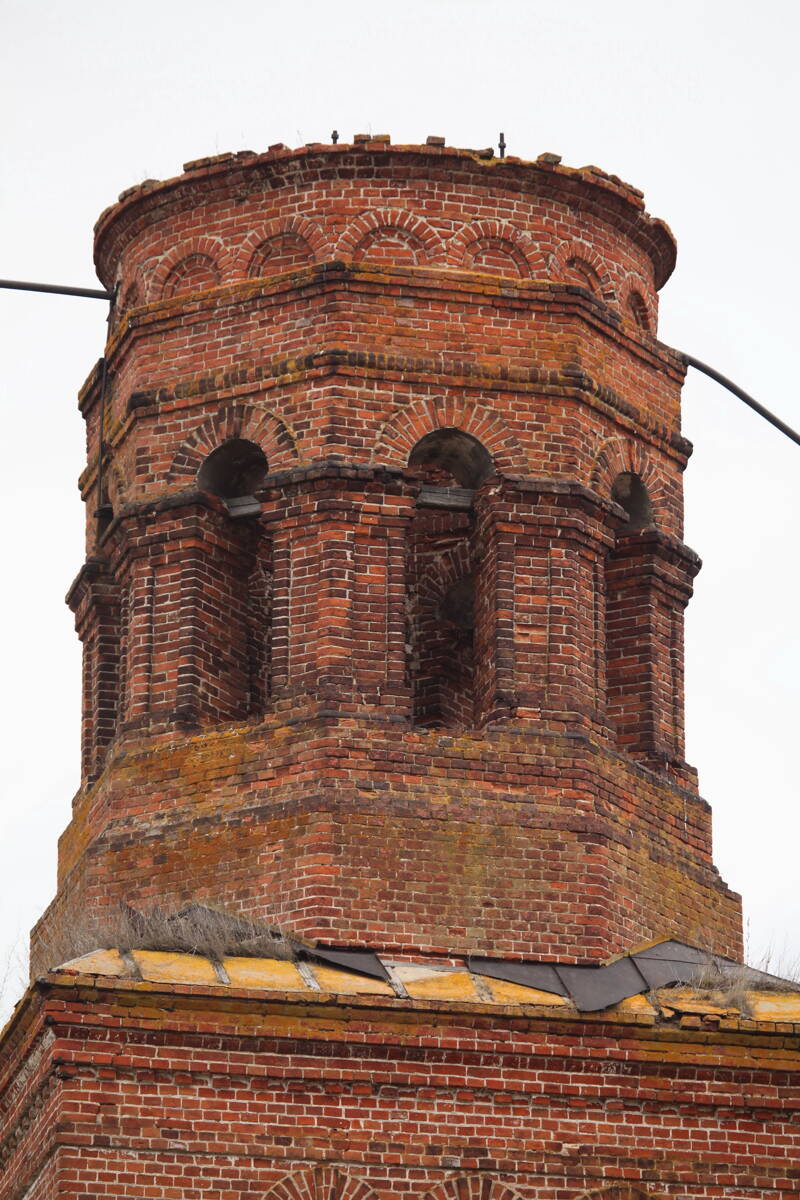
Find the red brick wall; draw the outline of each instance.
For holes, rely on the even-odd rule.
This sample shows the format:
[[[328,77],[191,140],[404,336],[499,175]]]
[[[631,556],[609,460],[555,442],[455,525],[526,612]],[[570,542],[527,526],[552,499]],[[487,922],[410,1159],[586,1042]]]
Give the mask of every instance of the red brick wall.
[[[703,1023],[700,1017],[656,1023],[612,1012],[589,1019],[536,1015],[521,1008],[415,1002],[293,1003],[286,997],[215,997],[185,988],[162,991],[146,985],[104,991],[85,978],[72,987],[46,988],[18,1019],[28,1036],[19,1044],[8,1038],[0,1056],[0,1199],[29,1196],[78,1200],[188,1200],[268,1197],[272,1200],[361,1200],[391,1195],[411,1200],[578,1200],[589,1193],[605,1200],[730,1200],[776,1200],[795,1195],[800,1184],[798,1037],[773,1026]],[[18,1074],[24,1046],[30,1047],[27,1073]]]

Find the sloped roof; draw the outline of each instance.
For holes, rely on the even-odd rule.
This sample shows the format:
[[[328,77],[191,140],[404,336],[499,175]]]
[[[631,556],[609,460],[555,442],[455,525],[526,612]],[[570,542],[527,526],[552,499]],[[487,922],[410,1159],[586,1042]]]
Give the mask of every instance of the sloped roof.
[[[466,962],[396,961],[362,950],[347,951],[324,947],[306,948],[296,959],[228,956],[215,960],[199,954],[146,950],[99,949],[59,966],[50,976],[85,976],[157,987],[197,987],[287,994],[297,1001],[359,996],[411,1001],[439,1001],[553,1010],[565,1016],[614,1010],[654,1020],[679,1020],[682,1025],[724,1019],[800,1025],[800,986],[666,939],[601,966],[579,966],[474,958]]]

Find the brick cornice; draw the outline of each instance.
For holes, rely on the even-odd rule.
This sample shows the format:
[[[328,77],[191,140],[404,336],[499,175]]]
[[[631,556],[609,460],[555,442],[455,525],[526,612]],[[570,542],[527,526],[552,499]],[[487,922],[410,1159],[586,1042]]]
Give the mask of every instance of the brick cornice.
[[[652,260],[656,286],[660,288],[674,269],[676,244],[666,223],[646,213],[641,191],[594,166],[570,169],[549,157],[530,162],[513,156],[498,160],[491,152],[439,146],[397,145],[369,140],[352,144],[316,144],[292,150],[282,146],[262,154],[247,152],[224,154],[187,164],[184,174],[165,181],[149,180],[124,192],[117,203],[103,212],[95,225],[95,262],[100,279],[110,288],[114,282],[114,264],[130,241],[153,221],[174,219],[179,213],[198,204],[224,200],[251,189],[313,186],[329,180],[386,177],[396,174],[406,180],[417,174],[455,179],[473,188],[554,199],[599,217],[636,243]]]
[[[672,595],[685,605],[692,596],[692,581],[702,568],[702,561],[699,555],[684,543],[660,529],[648,528],[619,536],[608,566],[615,576],[630,574],[632,580],[640,581],[646,579]]]
[[[348,294],[356,292],[385,298],[387,285],[395,296],[412,300],[434,298],[440,303],[487,303],[499,309],[555,312],[579,317],[595,330],[618,342],[630,353],[681,382],[687,369],[681,355],[649,334],[623,325],[619,313],[587,289],[576,285],[543,279],[515,280],[446,267],[381,265],[331,260],[258,280],[248,279],[134,308],[123,315],[108,344],[108,358],[113,367],[116,356],[126,354],[126,342],[149,332],[161,333],[245,305],[285,303],[288,296],[306,302],[315,296],[324,297],[327,304],[339,294],[346,308]]]

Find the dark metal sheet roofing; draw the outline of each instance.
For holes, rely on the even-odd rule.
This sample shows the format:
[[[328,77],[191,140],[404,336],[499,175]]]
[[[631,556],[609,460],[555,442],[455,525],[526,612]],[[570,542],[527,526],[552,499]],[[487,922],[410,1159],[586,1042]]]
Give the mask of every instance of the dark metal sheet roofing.
[[[761,984],[773,985],[779,981],[773,976],[713,955],[694,947],[669,939],[620,958],[606,965],[589,966],[508,961],[478,957],[468,959],[470,968],[475,973],[536,988],[570,998],[580,1012],[600,1011],[632,996],[663,987],[682,984],[692,985],[710,971],[721,979],[732,976],[751,987]]]
[[[389,975],[378,957],[374,952],[367,950],[344,950],[325,948],[317,946],[304,948],[302,955],[315,961],[366,976],[384,981],[389,981]]]
[[[632,959],[626,956],[607,966],[594,967],[588,966],[558,966],[558,973],[579,1011],[586,1012],[598,1011],[629,997],[648,990],[648,985]]]
[[[529,963],[499,960],[482,957],[469,957],[468,962],[469,969],[477,974],[482,975],[564,996],[569,994],[554,967],[546,964]]]
[[[663,960],[652,958],[646,958],[635,955],[633,960],[646,983],[648,989],[655,989],[681,982],[691,982],[698,970],[697,964],[672,960]]]
[[[697,948],[683,944],[673,939],[669,939],[647,947],[631,954],[637,961],[641,959],[653,959],[701,964],[705,964],[709,958],[709,953]]]

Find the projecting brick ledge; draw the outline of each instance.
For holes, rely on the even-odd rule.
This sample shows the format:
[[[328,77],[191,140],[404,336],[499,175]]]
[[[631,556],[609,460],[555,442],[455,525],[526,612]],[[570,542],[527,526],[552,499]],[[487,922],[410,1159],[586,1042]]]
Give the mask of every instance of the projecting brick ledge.
[[[54,969],[38,982],[39,987],[134,991],[146,1003],[155,1003],[166,991],[174,995],[249,1000],[280,1000],[296,1004],[355,1004],[381,1008],[387,1004],[405,1010],[440,1008],[530,1016],[590,1019],[717,1032],[754,1030],[800,1035],[800,988],[735,964],[723,964],[727,972],[716,985],[689,984],[641,990],[614,1003],[587,1005],[576,988],[571,996],[497,977],[522,965],[494,960],[487,975],[487,959],[471,964],[382,960],[388,981],[314,962],[231,956],[216,962],[202,955],[141,950],[97,950]],[[636,960],[627,956],[604,967],[563,969],[593,974],[596,979]],[[550,966],[535,969],[558,971]]]

